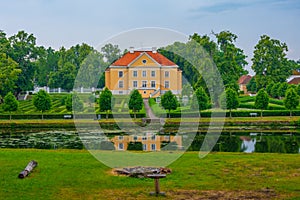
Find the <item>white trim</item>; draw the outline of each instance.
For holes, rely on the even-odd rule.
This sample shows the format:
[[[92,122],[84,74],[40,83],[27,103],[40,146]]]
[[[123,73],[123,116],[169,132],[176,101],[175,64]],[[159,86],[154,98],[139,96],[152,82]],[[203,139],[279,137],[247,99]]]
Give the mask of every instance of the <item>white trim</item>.
[[[155,63],[159,66],[161,66],[157,61],[148,54],[146,52],[142,52],[141,54],[130,63],[127,65],[130,66],[141,57],[144,55],[145,55],[149,58]]]

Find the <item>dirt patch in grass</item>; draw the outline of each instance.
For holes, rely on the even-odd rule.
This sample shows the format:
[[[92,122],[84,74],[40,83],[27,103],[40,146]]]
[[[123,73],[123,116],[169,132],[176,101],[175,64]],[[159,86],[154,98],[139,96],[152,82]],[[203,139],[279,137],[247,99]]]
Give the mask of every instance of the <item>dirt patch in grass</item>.
[[[239,199],[248,200],[257,200],[276,199],[280,199],[280,197],[276,194],[274,190],[270,189],[260,189],[262,190],[254,191],[222,191],[210,190],[206,191],[190,190],[181,190],[171,191],[167,193],[167,197],[172,197],[172,199],[179,200],[195,200],[199,199],[204,200],[241,200]]]

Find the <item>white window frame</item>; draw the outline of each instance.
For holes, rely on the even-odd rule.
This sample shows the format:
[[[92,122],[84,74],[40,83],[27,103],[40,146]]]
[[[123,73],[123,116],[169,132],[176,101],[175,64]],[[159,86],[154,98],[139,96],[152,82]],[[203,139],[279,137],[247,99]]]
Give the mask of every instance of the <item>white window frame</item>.
[[[124,150],[124,144],[123,143],[119,143],[118,146],[119,151],[120,150]]]
[[[147,72],[148,71],[144,70],[142,72],[142,77],[147,77]]]
[[[133,88],[137,88],[138,86],[138,81],[133,81],[132,85],[133,83]],[[135,83],[136,83],[136,84],[135,85]]]
[[[143,150],[146,151],[147,151],[147,144],[143,144]]]
[[[170,75],[170,72],[169,71],[165,71],[165,76],[167,79]]]
[[[156,151],[156,144],[151,144],[151,151]],[[154,148],[153,149],[153,147],[154,147]]]
[[[165,81],[165,88],[170,88],[170,82],[169,81]]]
[[[146,88],[147,86],[147,81],[142,81],[142,88]],[[145,83],[145,84],[144,85],[144,83]]]
[[[152,69],[151,73],[151,77],[155,77],[156,75],[156,71],[153,71]]]
[[[118,83],[118,88],[124,88],[124,81],[120,80]]]
[[[121,78],[124,76],[124,72],[122,71],[118,71],[118,77]]]
[[[156,81],[151,81],[151,88],[155,88],[156,86]],[[154,82],[154,87],[153,85]]]
[[[133,75],[132,73],[133,77],[138,77],[138,71],[134,70],[136,71],[133,71]]]

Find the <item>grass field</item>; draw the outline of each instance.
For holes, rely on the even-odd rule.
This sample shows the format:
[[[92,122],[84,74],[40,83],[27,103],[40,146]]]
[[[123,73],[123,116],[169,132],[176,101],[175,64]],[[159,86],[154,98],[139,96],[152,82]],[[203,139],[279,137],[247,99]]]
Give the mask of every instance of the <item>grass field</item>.
[[[197,153],[187,153],[169,166],[173,172],[164,179],[160,181],[162,191],[165,191],[167,196],[156,198],[149,196],[149,192],[154,190],[153,180],[149,179],[137,179],[120,176],[113,176],[110,169],[99,162],[86,151],[66,150],[16,150],[0,149],[0,199],[122,199],[218,199],[300,199],[300,190],[299,186],[300,180],[300,155],[282,154],[254,154],[232,153],[215,153],[211,154],[200,160]],[[38,161],[39,165],[30,176],[22,180],[17,178],[18,173],[24,169],[28,162],[33,159]]]

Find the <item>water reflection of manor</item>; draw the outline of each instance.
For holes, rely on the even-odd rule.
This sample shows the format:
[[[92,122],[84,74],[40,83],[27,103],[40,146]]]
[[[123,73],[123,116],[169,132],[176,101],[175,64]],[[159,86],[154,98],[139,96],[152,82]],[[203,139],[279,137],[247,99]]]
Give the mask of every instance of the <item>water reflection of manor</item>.
[[[129,142],[138,142],[142,143],[143,149],[145,151],[159,151],[162,149],[162,145],[165,144],[172,143],[176,143],[177,149],[181,149],[182,147],[182,136],[164,135],[156,135],[152,133],[147,133],[144,135],[124,135],[116,136],[111,139],[111,142],[113,142],[116,150],[127,150]]]

